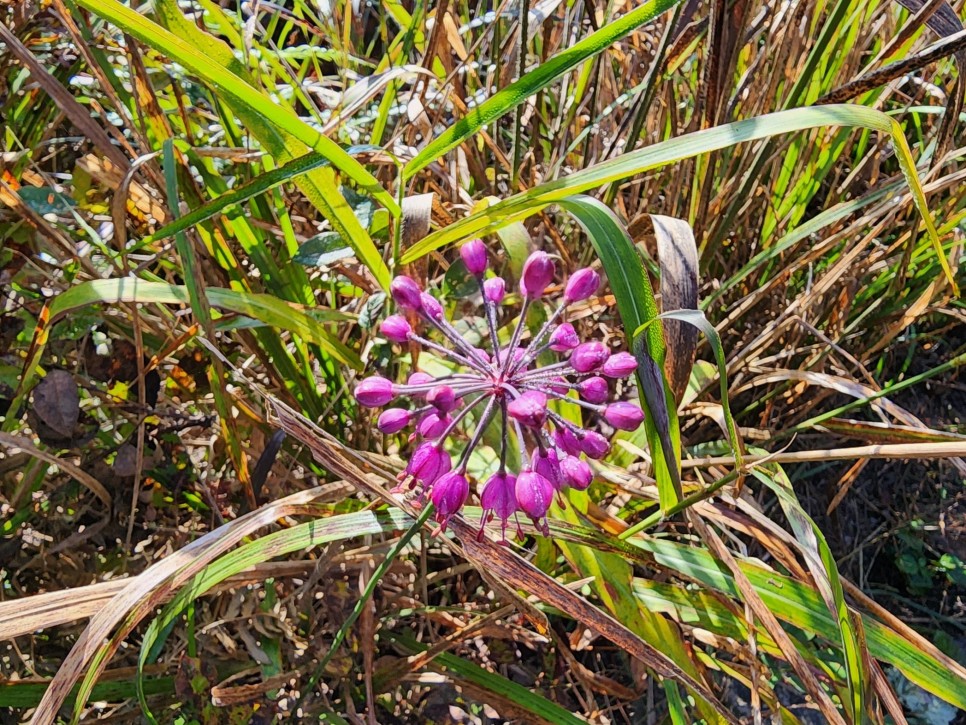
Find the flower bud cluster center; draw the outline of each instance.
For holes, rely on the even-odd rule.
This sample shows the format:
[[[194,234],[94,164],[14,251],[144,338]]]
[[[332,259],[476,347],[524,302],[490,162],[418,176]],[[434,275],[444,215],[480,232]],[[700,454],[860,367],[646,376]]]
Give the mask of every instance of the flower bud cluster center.
[[[489,350],[473,346],[445,317],[442,304],[409,277],[397,276],[391,284],[392,297],[401,313],[389,316],[379,330],[392,343],[417,345],[450,362],[457,371],[438,377],[414,371],[405,384],[396,384],[380,375],[363,379],[354,390],[355,399],[365,407],[382,407],[397,397],[410,399],[410,407],[385,408],[376,427],[387,436],[416,425],[409,442],[417,444],[400,479],[400,486],[422,486],[422,495],[430,494],[441,529],[469,498],[468,460],[492,421],[500,422],[499,465],[479,493],[485,519],[500,518],[504,538],[509,520],[522,512],[547,534],[546,516],[555,497],[562,503],[565,489],[586,490],[595,475],[586,459],[602,459],[611,445],[601,432],[580,426],[549,404],[554,400],[573,405],[617,430],[635,430],[644,420],[643,411],[634,403],[612,400],[610,381],[625,378],[636,370],[636,360],[626,352],[612,353],[601,341],[582,342],[572,324],[561,321],[570,305],[591,298],[599,288],[599,275],[590,268],[580,269],[567,280],[560,303],[525,346],[519,346],[529,308],[543,299],[557,271],[548,254],[535,251],[526,261],[520,278],[521,309],[508,343],[502,345],[498,331],[507,284],[500,277],[487,277],[489,262],[486,247],[480,239],[464,243],[460,251],[464,265],[478,283],[489,333]],[[507,461],[512,439],[521,459],[520,471],[510,472]],[[425,337],[413,328],[414,321],[437,333],[445,343]],[[563,359],[545,366],[539,363],[546,353],[556,353]],[[473,431],[462,429],[475,411]],[[466,435],[465,442],[453,461],[460,437]]]

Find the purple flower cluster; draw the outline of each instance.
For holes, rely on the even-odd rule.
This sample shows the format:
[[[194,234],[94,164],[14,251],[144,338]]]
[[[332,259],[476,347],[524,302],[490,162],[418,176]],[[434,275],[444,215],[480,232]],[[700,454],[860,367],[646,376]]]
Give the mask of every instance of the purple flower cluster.
[[[572,324],[559,321],[569,305],[594,296],[600,283],[598,274],[590,268],[579,269],[566,281],[561,302],[526,347],[519,345],[529,307],[543,297],[555,276],[555,263],[545,252],[533,252],[524,265],[520,282],[522,308],[508,344],[501,344],[497,332],[499,312],[507,290],[503,278],[485,277],[488,266],[486,246],[478,239],[465,243],[460,251],[463,262],[480,286],[491,347],[486,350],[471,345],[445,318],[441,304],[409,277],[399,275],[391,283],[391,295],[401,313],[389,316],[381,325],[381,334],[394,343],[416,343],[458,365],[460,371],[436,378],[421,372],[412,373],[406,384],[396,384],[380,375],[363,379],[354,390],[355,399],[365,407],[384,407],[399,396],[411,399],[412,408],[388,408],[378,417],[378,430],[390,435],[416,425],[410,441],[420,440],[399,480],[413,487],[420,483],[432,499],[441,528],[464,504],[471,493],[466,464],[491,420],[498,414],[503,425],[499,467],[479,492],[485,520],[500,518],[504,538],[509,520],[522,512],[546,533],[546,516],[555,494],[568,487],[585,491],[594,475],[585,458],[602,459],[611,445],[602,433],[577,426],[547,405],[556,398],[594,412],[614,429],[633,431],[645,420],[642,408],[630,402],[611,402],[610,379],[628,378],[637,368],[635,358],[627,352],[612,353],[599,341],[581,342]],[[444,446],[468,414],[482,405],[475,427],[455,464]],[[523,467],[517,474],[507,471],[508,436],[516,437]],[[450,347],[420,335],[413,326],[418,322],[436,330]],[[550,350],[566,358],[540,368],[538,357]]]

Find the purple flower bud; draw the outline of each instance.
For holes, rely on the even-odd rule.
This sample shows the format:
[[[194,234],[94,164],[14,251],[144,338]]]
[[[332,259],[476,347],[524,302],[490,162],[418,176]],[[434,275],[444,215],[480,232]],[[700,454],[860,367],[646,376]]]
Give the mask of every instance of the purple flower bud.
[[[428,293],[424,292],[420,296],[420,300],[422,312],[428,317],[435,320],[439,320],[443,319],[444,312],[442,306],[437,299]]]
[[[609,355],[607,348],[600,342],[594,341],[581,344],[574,350],[570,358],[570,362],[574,369],[579,373],[586,373],[597,369],[608,359]]]
[[[434,382],[435,378],[427,373],[421,372],[414,372],[408,377],[407,384],[410,386],[419,386]]]
[[[553,280],[555,269],[553,261],[545,252],[539,251],[532,253],[525,262],[522,272],[520,284],[521,291],[526,299],[538,299],[543,295],[547,287]]]
[[[388,340],[398,343],[405,343],[412,332],[412,329],[408,321],[400,314],[388,316],[382,323],[380,327],[381,332]]]
[[[550,390],[561,395],[566,395],[570,389],[568,384],[565,378],[561,376],[556,376],[547,384]]]
[[[519,363],[526,353],[526,348],[518,347],[514,349],[512,356],[512,362],[511,367]],[[510,349],[502,349],[499,353],[497,359],[498,364],[502,366],[506,363],[507,357],[510,353]]]
[[[384,434],[391,434],[396,433],[408,426],[412,419],[412,415],[410,411],[399,408],[391,408],[384,411],[380,416],[378,420],[377,426],[380,432]]]
[[[398,306],[404,309],[417,310],[421,309],[421,303],[420,298],[421,290],[418,284],[408,276],[400,275],[393,279],[390,286],[390,291],[393,299]]]
[[[578,456],[583,452],[579,441],[575,434],[567,428],[559,425],[554,432],[554,440],[557,447],[570,456]]]
[[[607,439],[602,435],[594,431],[585,431],[583,435],[579,440],[580,450],[589,457],[596,460],[602,459],[609,451],[610,445]]]
[[[455,392],[449,385],[438,385],[430,390],[426,397],[427,402],[432,405],[440,411],[444,413],[448,412],[456,407],[456,399]]]
[[[435,519],[441,525],[441,529],[445,530],[448,519],[459,511],[465,502],[469,494],[469,483],[465,476],[457,472],[452,472],[442,476],[432,485],[431,500],[436,508]]]
[[[474,347],[474,350],[485,362],[490,363],[491,361],[491,356],[487,351],[482,348]]]
[[[439,448],[436,443],[424,442],[414,452],[407,467],[406,472],[426,485],[430,485],[442,475],[450,471],[452,466],[450,455]]]
[[[394,397],[393,388],[393,384],[386,378],[376,375],[362,380],[356,387],[354,391],[354,397],[360,404],[366,407],[380,407],[391,401]]]
[[[534,471],[548,480],[553,486],[555,490],[561,490],[563,483],[559,461],[556,451],[552,449],[548,449],[532,456],[533,466]]]
[[[551,349],[557,352],[564,352],[572,350],[578,346],[580,342],[577,334],[572,324],[568,323],[562,323],[556,327],[550,337],[549,341]]]
[[[538,391],[527,391],[512,401],[507,407],[507,411],[510,416],[522,424],[536,428],[542,426],[547,416],[547,395]]]
[[[525,470],[518,476],[515,487],[515,496],[519,509],[535,521],[545,517],[551,504],[554,493],[554,487],[545,477],[531,470]]]
[[[581,398],[590,403],[595,404],[600,404],[606,401],[609,396],[609,387],[607,381],[600,377],[595,376],[587,379],[578,384],[578,391]]]
[[[426,439],[434,439],[441,435],[453,420],[448,415],[437,413],[429,413],[421,419],[417,426],[417,432]]]
[[[504,299],[506,288],[505,280],[499,277],[487,279],[483,284],[483,291],[486,298],[489,302],[496,304],[500,304]]]
[[[486,247],[481,239],[473,239],[463,245],[460,249],[460,255],[468,271],[474,276],[479,277],[485,272],[488,262]]]
[[[610,425],[618,429],[628,431],[633,431],[637,429],[644,420],[645,414],[639,406],[629,402],[617,402],[609,405],[605,408],[604,417]]]
[[[574,456],[565,456],[560,462],[560,470],[563,481],[568,486],[576,490],[581,491],[586,490],[589,486],[593,479],[593,472],[589,465],[584,461]]]
[[[574,302],[586,300],[596,292],[599,286],[600,280],[598,273],[589,268],[582,268],[573,274],[569,279],[565,288],[564,297],[565,301],[569,304]]]
[[[601,370],[604,375],[614,378],[625,378],[637,370],[637,362],[633,355],[627,352],[619,352],[610,356],[604,363]]]
[[[516,476],[508,473],[497,473],[490,477],[487,481],[480,496],[481,506],[484,512],[484,521],[489,511],[502,521],[502,532],[505,540],[507,523],[509,519],[517,510],[517,503],[515,495]]]

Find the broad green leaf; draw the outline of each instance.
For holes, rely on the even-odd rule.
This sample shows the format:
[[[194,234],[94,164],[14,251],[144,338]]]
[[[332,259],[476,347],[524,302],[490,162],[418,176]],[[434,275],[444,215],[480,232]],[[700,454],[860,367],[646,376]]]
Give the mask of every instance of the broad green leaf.
[[[658,310],[651,285],[638,253],[624,226],[611,209],[601,202],[585,195],[560,200],[560,206],[575,217],[584,229],[600,258],[615,298],[625,331],[635,331],[656,318]],[[645,430],[657,480],[662,509],[666,511],[682,499],[680,476],[680,437],[674,399],[663,374],[665,351],[663,331],[658,323],[648,328],[643,339],[642,352],[635,348],[639,364],[638,375],[639,388],[647,415],[645,419]],[[634,340],[633,334],[628,340],[628,347]]]
[[[404,178],[408,180],[421,170],[480,130],[485,125],[491,123],[522,103],[530,96],[549,86],[555,80],[589,58],[593,57],[640,26],[676,5],[681,0],[649,0],[627,14],[605,25],[594,33],[547,60],[505,88],[458,120],[442,134],[431,142],[408,163],[404,170]]]
[[[351,256],[353,252],[345,243],[341,235],[334,232],[324,232],[305,241],[291,260],[298,264],[315,267],[328,265]]]
[[[888,134],[896,148],[898,159],[915,204],[922,217],[932,244],[947,278],[958,296],[958,290],[929,210],[908,144],[898,123],[884,113],[860,106],[841,104],[787,110],[694,132],[627,153],[570,175],[529,189],[427,236],[404,254],[400,263],[408,264],[442,246],[464,238],[490,233],[510,223],[524,219],[570,196],[676,162],[743,143],[808,129],[829,126],[844,126],[866,128]]]

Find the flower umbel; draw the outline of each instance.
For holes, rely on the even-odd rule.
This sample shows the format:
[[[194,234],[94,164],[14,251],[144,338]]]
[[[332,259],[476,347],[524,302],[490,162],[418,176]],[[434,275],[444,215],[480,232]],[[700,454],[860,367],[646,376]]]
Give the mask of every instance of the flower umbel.
[[[387,317],[380,330],[390,342],[417,344],[457,365],[458,371],[438,378],[415,371],[404,385],[376,376],[361,380],[353,394],[362,406],[381,407],[395,399],[410,399],[412,408],[389,408],[380,415],[377,428],[386,435],[396,433],[416,424],[409,441],[421,439],[400,479],[413,487],[420,484],[436,506],[436,519],[443,529],[471,495],[466,465],[492,419],[499,417],[502,433],[499,469],[479,492],[485,519],[500,518],[504,537],[509,519],[522,511],[546,534],[546,516],[555,495],[568,488],[586,490],[594,475],[584,458],[602,459],[611,447],[603,433],[579,426],[555,412],[550,403],[557,399],[589,411],[608,428],[634,431],[644,420],[644,412],[634,403],[612,400],[610,379],[626,378],[636,370],[636,360],[627,352],[612,353],[599,341],[582,342],[572,324],[560,321],[569,306],[595,295],[600,276],[590,268],[576,271],[564,286],[559,305],[524,347],[520,344],[529,305],[545,298],[556,273],[552,256],[535,251],[525,263],[519,288],[524,302],[508,344],[501,344],[497,332],[507,285],[498,277],[485,278],[489,262],[484,242],[474,239],[461,247],[460,256],[479,286],[490,340],[486,350],[473,346],[446,318],[441,304],[409,277],[399,276],[391,284],[391,293],[401,313]],[[447,441],[462,432],[461,425],[471,411],[475,411],[475,427],[455,462],[446,449]],[[515,438],[521,453],[522,465],[520,472],[508,472],[506,458],[511,436]],[[541,355],[552,352],[562,359],[540,367]],[[421,328],[434,330],[444,342],[432,340],[416,331]]]

